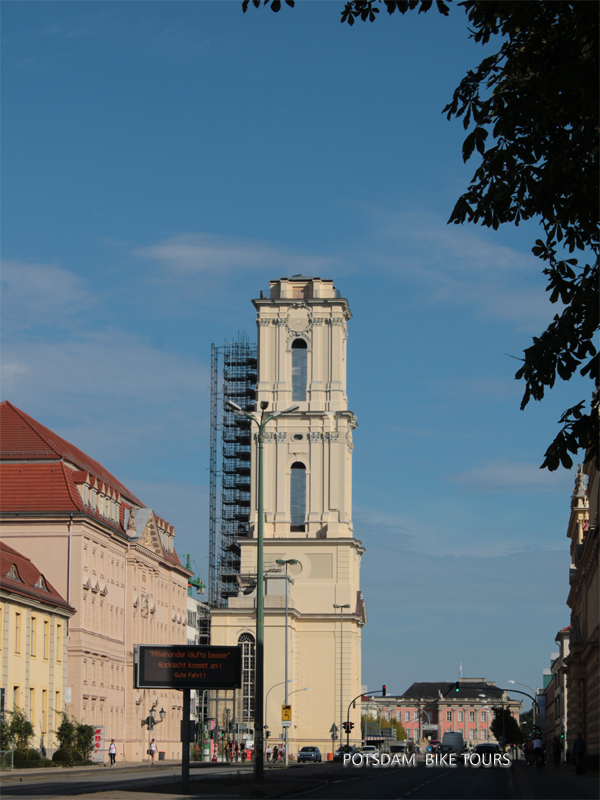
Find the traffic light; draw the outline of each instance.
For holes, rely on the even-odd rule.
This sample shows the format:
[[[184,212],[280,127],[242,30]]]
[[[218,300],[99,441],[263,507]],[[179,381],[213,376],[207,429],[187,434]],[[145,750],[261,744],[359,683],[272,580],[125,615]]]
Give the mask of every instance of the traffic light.
[[[267,729],[265,733],[266,738],[268,739],[270,737],[271,733],[268,729]]]
[[[385,697],[386,695],[386,685],[383,685],[382,688],[382,696]]]
[[[350,729],[349,727],[349,723],[347,722],[342,722],[343,726],[344,732],[348,733]]]
[[[349,730],[351,731],[353,728],[355,724],[353,723],[355,722],[350,721],[349,724]]]
[[[455,693],[459,693],[460,691],[460,683],[461,682],[457,681],[454,688]]]

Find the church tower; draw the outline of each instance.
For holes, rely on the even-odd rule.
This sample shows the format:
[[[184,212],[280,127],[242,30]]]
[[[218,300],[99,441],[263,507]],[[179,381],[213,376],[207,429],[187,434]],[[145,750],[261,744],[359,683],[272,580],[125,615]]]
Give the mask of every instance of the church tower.
[[[288,747],[293,755],[304,745],[317,745],[323,754],[332,750],[331,727],[340,725],[340,708],[345,721],[349,702],[361,692],[361,630],[366,622],[366,607],[360,591],[360,563],[364,548],[354,536],[352,520],[352,449],[356,417],[348,407],[346,384],[347,325],[351,317],[348,301],[340,296],[332,281],[298,275],[270,282],[269,296],[253,300],[257,313],[258,338],[257,409],[266,401],[270,413],[297,406],[298,410],[271,420],[265,430],[264,465],[265,671],[266,721],[272,734],[269,743],[279,742],[285,674],[285,608],[288,614],[288,689],[292,715]],[[212,609],[212,644],[245,645],[251,663],[254,622],[256,572],[257,482],[257,440],[253,427],[249,535],[236,540],[240,550],[239,595],[229,598],[228,609]],[[253,716],[250,671],[236,706],[240,723]],[[360,708],[349,712],[355,726],[350,742],[360,743]],[[279,562],[288,562],[287,573]]]

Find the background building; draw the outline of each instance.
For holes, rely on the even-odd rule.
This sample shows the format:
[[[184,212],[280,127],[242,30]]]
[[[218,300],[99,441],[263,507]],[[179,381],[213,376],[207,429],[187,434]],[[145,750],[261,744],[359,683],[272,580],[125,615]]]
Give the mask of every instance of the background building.
[[[580,464],[571,501],[571,511],[567,535],[570,539],[571,563],[569,577],[570,586],[567,603],[571,610],[570,639],[570,652],[566,661],[568,697],[567,713],[568,731],[567,745],[570,750],[579,731],[587,742],[589,762],[597,767],[600,753],[600,680],[599,657],[599,601],[600,593],[598,567],[599,557],[599,524],[598,515],[600,486],[597,469],[590,462],[584,471]],[[588,480],[586,489],[585,478],[587,473]]]
[[[505,691],[496,687],[495,683],[481,678],[463,678],[458,683],[458,692],[456,682],[436,682],[414,683],[401,696],[380,698],[362,698],[362,715],[377,720],[379,732],[387,727],[391,721],[401,722],[409,738],[417,744],[425,744],[432,739],[442,740],[446,732],[461,732],[466,745],[473,747],[478,744],[496,740],[491,730],[491,724],[494,718],[493,707],[506,707],[518,722],[522,702],[510,699]]]
[[[253,301],[257,312],[258,336],[256,374],[252,376],[252,350],[225,349],[222,400],[232,399],[246,409],[267,401],[269,412],[282,411],[296,404],[300,409],[271,421],[265,433],[264,468],[265,664],[266,720],[274,739],[281,736],[281,705],[284,699],[285,663],[285,612],[288,608],[288,672],[293,719],[289,739],[291,752],[308,743],[326,750],[332,747],[330,728],[340,724],[340,698],[345,719],[348,703],[361,692],[361,630],[366,621],[366,607],[360,591],[360,562],[365,549],[354,535],[352,520],[352,436],[358,422],[348,407],[346,391],[346,363],[347,324],[351,316],[347,300],[337,292],[332,281],[298,275],[271,282],[269,291]],[[241,692],[216,696],[211,712],[222,725],[227,718],[253,727],[254,707],[253,689],[255,612],[257,497],[257,442],[249,423],[224,410],[222,430],[227,463],[223,468],[224,476],[232,474],[222,491],[236,509],[220,544],[232,558],[220,560],[231,571],[209,577],[209,585],[219,582],[218,604],[212,609],[212,643],[244,646],[244,684]],[[360,708],[349,712],[355,728],[351,741],[360,742]],[[286,569],[280,561],[293,561]]]
[[[143,503],[99,463],[5,400],[0,405],[0,515],[2,540],[44,568],[44,576],[76,612],[69,624],[67,634],[68,683],[65,689],[66,710],[79,721],[105,727],[105,738],[117,740],[119,759],[140,760],[146,759],[147,738],[140,724],[152,707],[165,709],[164,722],[153,731],[160,748],[168,758],[180,757],[181,694],[174,691],[133,690],[133,647],[139,643],[184,644],[187,639],[187,593],[189,572],[181,565],[174,546],[175,530]]]
[[[64,710],[67,684],[67,628],[74,611],[32,561],[4,543],[0,542],[0,667],[2,700],[0,707],[12,712],[18,707],[26,714],[34,729],[33,747],[52,751],[56,744],[55,733],[61,721],[61,714]]]

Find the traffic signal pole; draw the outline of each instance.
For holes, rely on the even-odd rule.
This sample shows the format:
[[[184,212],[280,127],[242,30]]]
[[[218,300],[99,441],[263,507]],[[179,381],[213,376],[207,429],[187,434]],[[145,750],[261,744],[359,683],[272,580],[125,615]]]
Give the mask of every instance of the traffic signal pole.
[[[363,692],[350,701],[347,710],[347,718],[345,723],[343,723],[343,728],[347,736],[347,745],[349,748],[349,741],[350,733],[355,724],[349,720],[350,708],[355,704],[356,700],[364,696],[368,696],[377,694],[381,694],[385,698],[387,691],[385,685],[382,685],[382,690],[378,690],[366,692]]]

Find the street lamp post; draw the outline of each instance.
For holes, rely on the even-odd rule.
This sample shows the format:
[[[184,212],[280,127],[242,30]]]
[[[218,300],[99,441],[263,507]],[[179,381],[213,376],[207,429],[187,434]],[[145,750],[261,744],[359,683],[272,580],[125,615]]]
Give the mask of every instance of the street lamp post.
[[[159,712],[160,720],[155,720],[156,712],[156,703],[154,703],[151,708],[148,717],[147,717],[141,721],[141,726],[147,725],[149,738],[148,757],[148,766],[151,762],[151,758],[150,754],[152,737],[152,731],[155,726],[163,721],[166,713],[163,707]]]
[[[260,420],[254,415],[245,411],[238,405],[230,400],[224,404],[237,415],[245,417],[256,423],[258,430],[257,438],[258,450],[257,491],[258,499],[257,554],[257,584],[256,617],[255,672],[255,725],[254,776],[256,780],[262,780],[264,773],[264,721],[263,717],[264,699],[264,581],[263,552],[264,518],[263,505],[264,499],[263,468],[264,431],[266,426],[272,419],[299,409],[298,405],[292,406],[284,410],[265,416],[265,412],[268,407],[268,401],[262,400],[260,404],[261,413]]]
[[[287,631],[287,617],[288,595],[288,568],[289,564],[297,564],[298,560],[295,558],[289,558],[285,559],[278,558],[275,562],[281,566],[285,565],[285,701],[286,707],[288,703],[288,692],[287,687],[288,683],[287,674],[288,654]],[[285,765],[288,766],[288,755],[287,751],[288,747],[288,729],[284,727],[285,757]]]
[[[342,741],[343,719],[343,610],[346,608],[350,608],[350,604],[333,604],[334,609],[340,609],[340,617],[341,621],[340,634],[340,724],[339,728],[340,732],[340,742]]]
[[[535,726],[536,720],[536,707],[537,703],[535,700],[532,704],[532,724],[533,730],[535,730],[536,724]],[[508,680],[507,682],[514,685],[520,685],[525,687],[529,689],[535,695],[534,690],[529,686],[513,680]],[[518,690],[513,690],[516,691]]]

